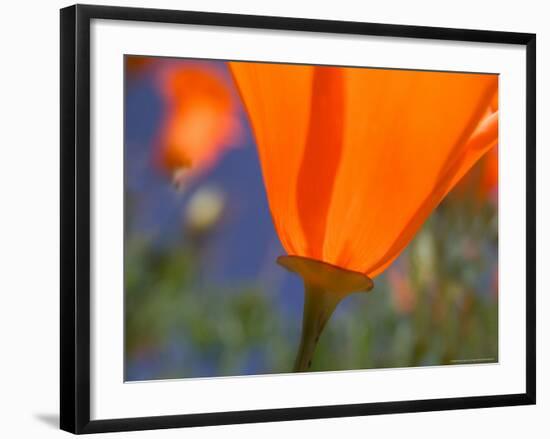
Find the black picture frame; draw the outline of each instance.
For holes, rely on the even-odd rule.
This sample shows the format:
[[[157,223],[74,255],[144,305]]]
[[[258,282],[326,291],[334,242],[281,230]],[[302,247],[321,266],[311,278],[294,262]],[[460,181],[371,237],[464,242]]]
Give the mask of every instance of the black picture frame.
[[[76,434],[165,428],[355,416],[535,404],[536,398],[535,282],[536,235],[535,226],[536,200],[535,173],[536,121],[536,34],[352,22],[200,12],[100,6],[76,5],[60,10],[61,152],[61,222],[60,355],[60,428]],[[526,392],[515,394],[390,402],[210,413],[100,420],[90,420],[90,239],[90,75],[90,22],[94,19],[121,20],[315,32],[462,41],[522,45],[526,47],[526,145],[527,149],[526,260]]]

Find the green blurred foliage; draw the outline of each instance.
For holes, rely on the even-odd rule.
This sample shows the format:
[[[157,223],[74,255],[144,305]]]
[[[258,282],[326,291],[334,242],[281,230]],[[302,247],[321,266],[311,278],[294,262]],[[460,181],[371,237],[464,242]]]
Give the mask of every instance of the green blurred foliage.
[[[340,304],[321,337],[312,365],[313,371],[440,365],[498,361],[497,208],[490,202],[481,204],[462,198],[449,197],[432,215],[397,261],[383,274],[375,279],[375,289],[369,293],[351,295]],[[200,255],[205,235],[175,242],[161,249],[153,247],[145,236],[127,236],[125,254],[125,311],[126,379],[151,379],[291,372],[299,338],[301,320],[288,313],[277,299],[278,287],[257,279],[237,285],[214,285],[203,275],[208,269]]]

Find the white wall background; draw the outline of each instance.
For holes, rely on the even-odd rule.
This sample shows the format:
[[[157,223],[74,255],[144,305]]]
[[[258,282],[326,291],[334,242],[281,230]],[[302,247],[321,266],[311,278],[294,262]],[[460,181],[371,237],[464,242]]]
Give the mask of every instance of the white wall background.
[[[59,92],[58,9],[71,3],[64,1],[32,1],[3,3],[0,27],[0,217],[0,437],[59,437],[67,434],[57,430],[58,408],[58,376],[59,198],[58,194]],[[548,128],[550,89],[546,78],[550,77],[550,14],[543,1],[465,0],[450,2],[423,0],[387,0],[382,2],[273,0],[261,2],[252,0],[221,0],[93,1],[89,3],[272,15],[529,32],[537,32],[538,189],[538,353],[538,405],[534,406],[322,420],[116,434],[108,437],[159,437],[215,438],[220,436],[245,438],[266,437],[361,437],[386,438],[401,437],[444,438],[522,437],[544,438],[550,436],[550,380],[547,373],[550,365],[550,325],[543,315],[550,303],[545,293],[550,287],[550,281],[545,275],[550,263],[550,233],[544,225],[550,223],[550,173],[543,174],[550,165],[550,152],[542,146],[548,142]]]

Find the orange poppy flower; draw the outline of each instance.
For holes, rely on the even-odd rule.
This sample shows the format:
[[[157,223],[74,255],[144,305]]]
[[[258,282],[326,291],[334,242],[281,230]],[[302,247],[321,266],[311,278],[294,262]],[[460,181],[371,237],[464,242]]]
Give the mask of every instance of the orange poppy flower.
[[[215,68],[204,65],[180,65],[166,69],[162,78],[161,84],[167,110],[167,116],[162,127],[158,151],[160,164],[166,171],[170,172],[178,184],[192,175],[196,175],[209,169],[226,149],[235,145],[241,129],[237,109],[238,102],[234,97],[229,83],[223,79]]]
[[[252,63],[230,63],[248,112],[255,134],[271,211],[281,241],[288,253],[323,261],[373,277],[381,273],[406,245],[427,217],[452,187],[496,141],[498,124],[494,123],[470,138],[497,86],[497,77],[492,75],[301,66]]]
[[[498,80],[495,75],[311,66],[259,63],[231,62],[230,67],[247,110],[257,143],[269,205],[278,236],[289,256],[279,258],[280,264],[304,277],[306,293],[302,342],[295,370],[308,369],[315,342],[338,301],[350,292],[372,288],[372,279],[384,271],[407,245],[430,214],[455,184],[496,141],[498,129],[496,116],[483,130],[475,131],[497,88]]]

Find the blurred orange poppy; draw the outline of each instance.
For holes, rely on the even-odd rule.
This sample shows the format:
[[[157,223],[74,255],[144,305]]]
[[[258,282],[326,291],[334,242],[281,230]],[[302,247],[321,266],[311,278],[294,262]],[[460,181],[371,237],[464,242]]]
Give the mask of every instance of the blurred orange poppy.
[[[414,310],[417,301],[417,297],[411,285],[407,271],[409,270],[395,264],[387,271],[389,285],[391,286],[392,299],[394,307],[400,314],[409,314]]]
[[[144,72],[150,67],[154,64],[155,60],[153,57],[133,55],[129,55],[125,57],[126,67],[126,73],[130,78],[134,78]]]
[[[383,272],[402,251],[433,210],[457,182],[496,141],[498,133],[497,116],[481,131],[476,129],[497,89],[498,78],[494,75],[356,68],[345,68],[261,63],[231,62],[230,67],[247,110],[257,143],[270,209],[278,235],[289,256],[279,258],[280,264],[304,277],[306,294],[302,339],[295,370],[306,370],[309,366],[315,343],[337,302],[349,292],[373,288],[371,279]]]
[[[498,148],[494,147],[490,152],[485,155],[482,162],[482,167],[483,167],[481,180],[478,192],[478,197],[485,200],[488,196],[493,202],[497,202],[498,178]]]
[[[158,158],[161,166],[173,176],[177,184],[182,178],[196,175],[209,169],[226,149],[235,145],[241,132],[236,100],[230,88],[231,83],[226,81],[215,68],[205,65],[176,65],[165,70],[161,82],[167,115],[161,130],[158,152]]]

